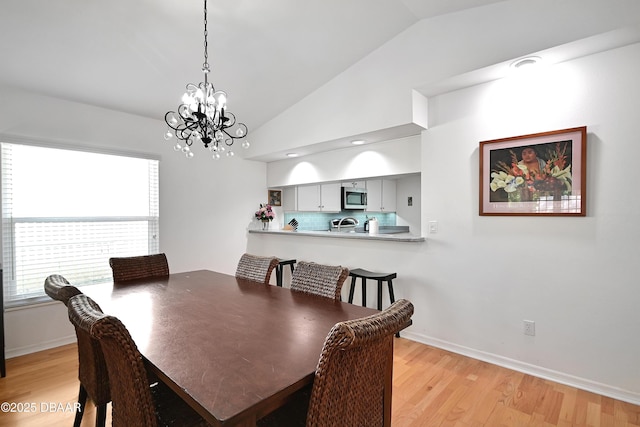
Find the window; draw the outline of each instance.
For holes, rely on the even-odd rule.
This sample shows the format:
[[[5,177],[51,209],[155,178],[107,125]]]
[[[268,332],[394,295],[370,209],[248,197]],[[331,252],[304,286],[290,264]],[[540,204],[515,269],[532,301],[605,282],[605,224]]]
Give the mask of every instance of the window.
[[[140,255],[158,253],[159,246],[158,160],[92,152],[3,142],[1,152],[2,176],[2,240],[5,299],[6,306],[24,305],[46,300],[43,287],[45,278],[51,274],[61,274],[77,287],[109,280],[112,276],[108,261],[109,257]]]

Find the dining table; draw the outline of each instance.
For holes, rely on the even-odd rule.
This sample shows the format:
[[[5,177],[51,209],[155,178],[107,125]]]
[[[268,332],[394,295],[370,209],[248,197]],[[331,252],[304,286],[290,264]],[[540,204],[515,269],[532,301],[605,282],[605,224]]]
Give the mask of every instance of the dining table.
[[[105,313],[119,318],[128,329],[140,352],[148,369],[175,392],[213,426],[254,426],[259,419],[287,403],[294,395],[312,384],[319,357],[327,334],[336,323],[375,314],[377,310],[267,284],[263,284],[208,270],[171,273],[168,277],[132,281],[124,284],[104,283],[82,287],[82,291],[97,302]],[[385,375],[384,412],[384,425],[389,427],[391,416],[391,388],[393,359],[391,355]]]

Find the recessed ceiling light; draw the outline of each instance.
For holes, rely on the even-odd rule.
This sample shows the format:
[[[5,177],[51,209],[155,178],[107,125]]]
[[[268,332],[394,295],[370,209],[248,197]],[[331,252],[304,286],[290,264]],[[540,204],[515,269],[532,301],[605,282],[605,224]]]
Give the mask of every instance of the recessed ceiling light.
[[[541,61],[541,58],[537,56],[531,56],[527,57],[521,58],[511,63],[510,67],[513,69],[520,69],[529,67],[534,65],[538,65]]]
[[[286,156],[289,157],[296,157],[299,155],[296,153],[287,153]]]
[[[350,142],[354,145],[361,145],[365,143],[365,141],[363,140],[353,140]]]

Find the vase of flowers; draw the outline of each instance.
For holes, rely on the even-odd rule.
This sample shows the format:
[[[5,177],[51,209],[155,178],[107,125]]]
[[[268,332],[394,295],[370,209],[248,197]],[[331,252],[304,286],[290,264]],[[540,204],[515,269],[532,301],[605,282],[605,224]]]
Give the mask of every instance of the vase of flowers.
[[[275,214],[272,209],[271,205],[267,204],[260,204],[260,209],[255,212],[255,218],[260,220],[262,223],[262,229],[264,230],[268,229],[269,223],[271,221],[275,218]]]

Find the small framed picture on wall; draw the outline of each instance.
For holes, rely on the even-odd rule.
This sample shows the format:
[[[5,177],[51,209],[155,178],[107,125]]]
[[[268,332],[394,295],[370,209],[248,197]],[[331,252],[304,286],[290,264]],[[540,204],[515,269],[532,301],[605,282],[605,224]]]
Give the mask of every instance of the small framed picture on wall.
[[[536,215],[559,216],[586,216],[586,127],[566,129],[480,142],[480,153],[479,182],[480,186],[479,215]]]
[[[282,191],[280,190],[268,190],[268,204],[272,205],[273,206],[281,206],[282,202]]]

